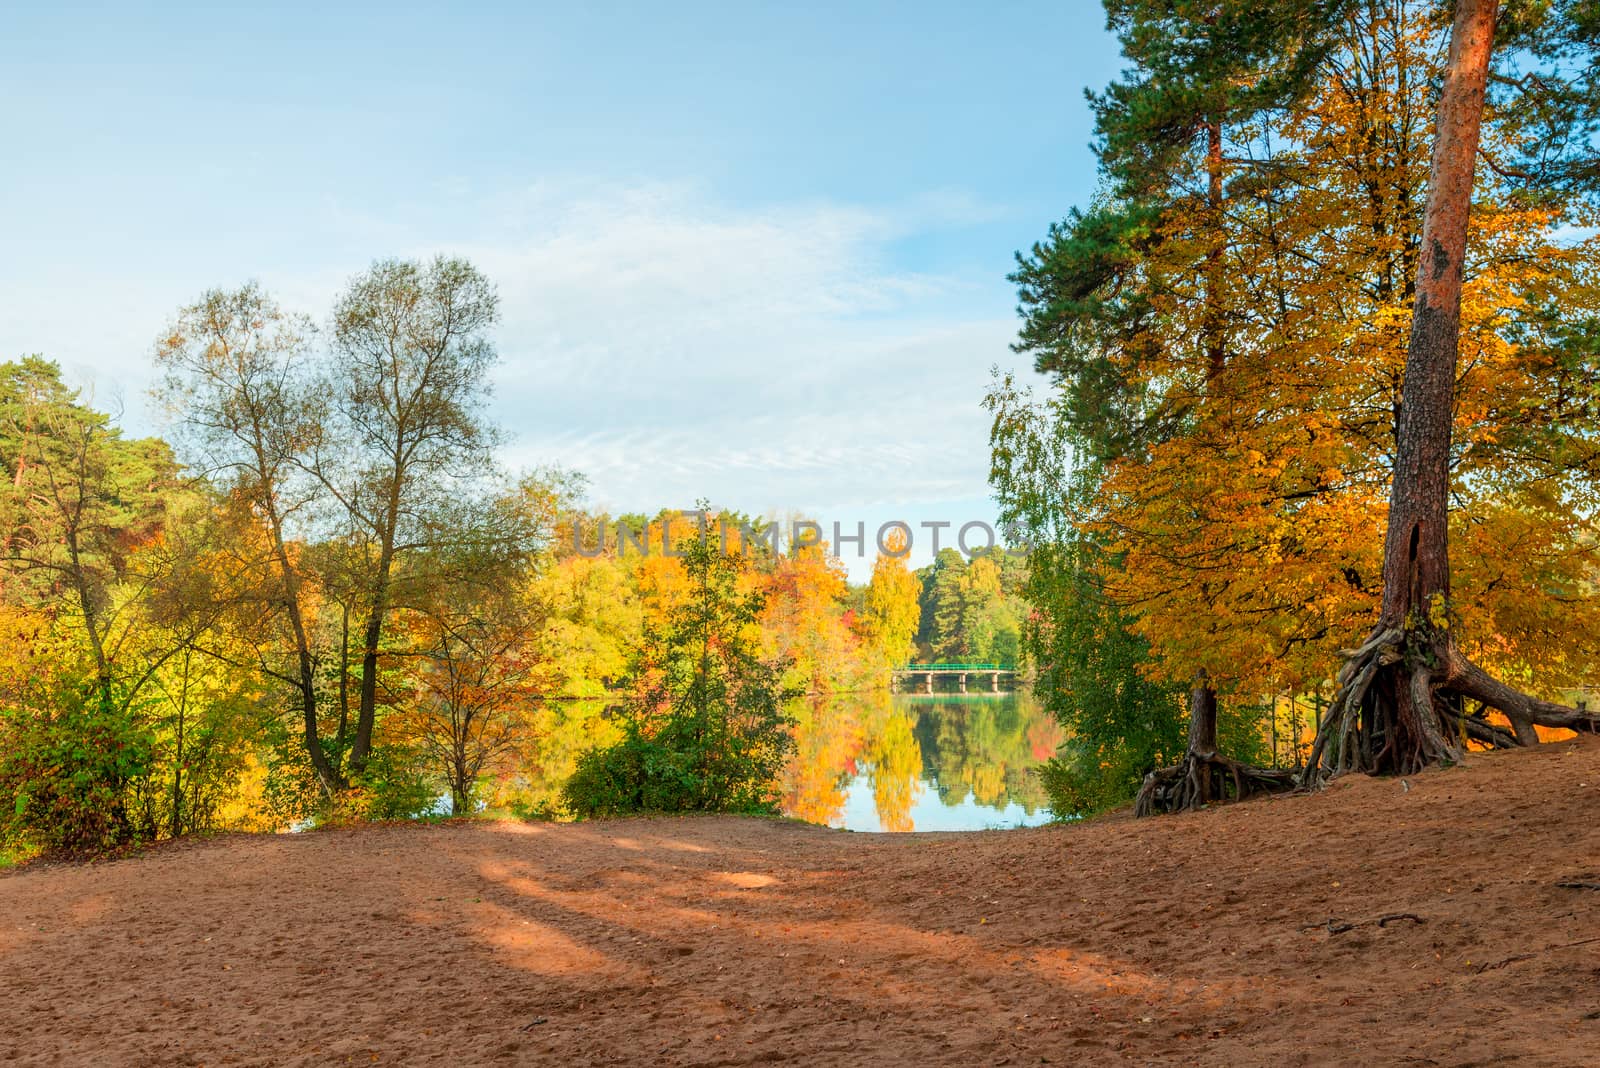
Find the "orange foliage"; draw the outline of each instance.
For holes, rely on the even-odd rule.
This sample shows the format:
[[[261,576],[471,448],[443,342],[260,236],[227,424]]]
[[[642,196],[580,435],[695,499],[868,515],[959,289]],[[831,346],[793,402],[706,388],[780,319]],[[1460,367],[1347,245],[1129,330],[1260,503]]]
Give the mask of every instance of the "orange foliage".
[[[1407,336],[1432,103],[1414,88],[1440,60],[1432,28],[1398,25],[1362,45],[1369,85],[1330,78],[1303,110],[1274,118],[1272,128],[1232,131],[1238,141],[1297,146],[1279,159],[1294,177],[1253,196],[1250,175],[1232,171],[1225,213],[1227,360],[1219,372],[1204,349],[1206,295],[1195,265],[1214,225],[1203,204],[1173,215],[1147,271],[1150,335],[1130,339],[1118,358],[1131,374],[1151,384],[1178,430],[1112,467],[1101,488],[1095,523],[1125,556],[1112,593],[1138,613],[1137,630],[1152,643],[1154,672],[1176,682],[1203,668],[1221,688],[1256,695],[1315,688],[1370,627],[1379,594],[1390,452]],[[1573,206],[1528,205],[1482,174],[1474,210],[1462,326],[1462,372],[1457,394],[1452,552],[1455,580],[1451,622],[1462,625],[1469,656],[1537,691],[1555,695],[1590,678],[1600,650],[1600,606],[1590,584],[1600,560],[1593,521],[1600,502],[1600,413],[1587,398],[1593,388],[1567,354],[1571,324],[1600,313],[1600,237],[1564,238],[1564,225],[1596,222]]]

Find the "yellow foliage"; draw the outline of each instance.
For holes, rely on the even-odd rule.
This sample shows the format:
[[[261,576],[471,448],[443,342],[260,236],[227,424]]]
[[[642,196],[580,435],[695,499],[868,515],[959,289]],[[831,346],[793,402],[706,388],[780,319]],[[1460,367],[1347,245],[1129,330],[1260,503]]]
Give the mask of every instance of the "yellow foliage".
[[[1252,196],[1253,174],[1232,170],[1224,217],[1226,361],[1219,369],[1203,344],[1208,301],[1195,250],[1216,225],[1203,204],[1173,214],[1145,278],[1151,304],[1149,333],[1129,339],[1116,357],[1130,375],[1152,384],[1176,431],[1110,468],[1089,522],[1125,556],[1111,594],[1138,613],[1137,630],[1152,643],[1154,673],[1177,682],[1203,668],[1221,688],[1256,695],[1316,688],[1340,662],[1337,650],[1358,643],[1376,617],[1395,413],[1406,348],[1433,104],[1418,87],[1442,60],[1431,27],[1397,24],[1349,45],[1365,60],[1322,84],[1306,106],[1234,137],[1296,147],[1277,156],[1285,179]],[[1596,221],[1576,211],[1517,200],[1482,173],[1472,221],[1455,426],[1452,528],[1453,602],[1428,609],[1435,627],[1462,623],[1476,659],[1504,675],[1534,669],[1535,687],[1549,692],[1593,680],[1600,647],[1600,607],[1590,581],[1599,562],[1594,522],[1600,499],[1600,422],[1584,372],[1571,366],[1564,330],[1600,310],[1600,236],[1573,241],[1562,228]]]

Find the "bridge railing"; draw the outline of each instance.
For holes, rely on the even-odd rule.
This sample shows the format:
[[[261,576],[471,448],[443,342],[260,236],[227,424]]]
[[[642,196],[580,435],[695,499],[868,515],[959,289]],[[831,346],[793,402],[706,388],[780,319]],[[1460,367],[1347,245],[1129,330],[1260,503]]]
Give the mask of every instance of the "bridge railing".
[[[1015,672],[1015,665],[996,663],[979,663],[941,662],[939,663],[909,664],[896,670],[904,672],[953,671],[979,672],[984,671]]]

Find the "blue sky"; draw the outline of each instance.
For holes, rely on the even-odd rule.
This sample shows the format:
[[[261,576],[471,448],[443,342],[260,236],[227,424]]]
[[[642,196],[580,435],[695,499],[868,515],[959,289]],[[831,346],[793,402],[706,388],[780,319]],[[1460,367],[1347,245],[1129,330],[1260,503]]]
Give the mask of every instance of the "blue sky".
[[[151,346],[167,317],[206,288],[258,279],[288,304],[321,316],[344,281],[376,257],[466,254],[497,281],[503,298],[495,411],[512,432],[508,463],[558,462],[589,474],[593,503],[625,511],[711,501],[755,513],[798,510],[841,522],[990,518],[983,391],[992,365],[1017,366],[1011,257],[1095,189],[1085,88],[1103,86],[1120,65],[1096,2],[783,5],[771,4],[260,5],[10,5],[0,16],[0,144],[0,358],[42,351],[139,433],[161,430],[145,400]]]

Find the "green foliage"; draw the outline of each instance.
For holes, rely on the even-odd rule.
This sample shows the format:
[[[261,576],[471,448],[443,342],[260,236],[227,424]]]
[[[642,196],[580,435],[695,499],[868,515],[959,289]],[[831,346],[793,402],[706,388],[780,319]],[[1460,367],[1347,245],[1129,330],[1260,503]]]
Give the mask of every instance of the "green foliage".
[[[1198,124],[1205,119],[1227,123],[1269,108],[1286,106],[1307,92],[1313,73],[1329,54],[1334,35],[1362,0],[1105,0],[1108,29],[1115,33],[1131,66],[1102,93],[1089,96],[1096,115],[1097,155],[1123,196],[1135,201],[1154,189],[1163,196],[1174,172],[1180,171]]]
[[[266,774],[262,789],[261,802],[269,819],[278,826],[288,826],[314,820],[325,804],[328,796],[317,776],[300,737],[289,720],[279,719],[269,725],[266,734]]]
[[[513,819],[525,822],[556,822],[560,817],[560,811],[557,804],[547,799],[531,799],[518,797],[502,810]]]
[[[794,744],[779,682],[784,666],[761,660],[756,626],[765,598],[740,588],[745,558],[719,550],[711,537],[690,539],[681,546],[692,593],[661,628],[647,628],[642,654],[632,676],[637,693],[625,712],[625,735],[617,744],[584,752],[563,791],[564,806],[581,819],[648,811],[776,812],[778,796],[777,778]]]
[[[0,753],[0,842],[29,844],[43,849],[98,850],[127,844],[139,837],[129,809],[130,786],[148,773],[151,760],[151,736],[122,705],[93,698],[86,701],[77,687],[50,694],[48,707],[15,709],[7,713],[4,753]]]
[[[1141,670],[1149,658],[1148,643],[1130,632],[1123,612],[1104,598],[1098,577],[1092,569],[1092,549],[1082,541],[1046,555],[1043,567],[1038,567],[1035,594],[1041,597],[1041,616],[1028,635],[1042,669],[1036,684],[1043,703],[1069,733],[1061,751],[1040,773],[1057,815],[1084,815],[1131,801],[1145,773],[1180,760],[1185,750],[1187,714],[1183,687],[1149,681]]]
[[[750,791],[750,777],[741,773],[738,758],[701,761],[697,752],[673,749],[675,739],[651,738],[631,730],[620,744],[584,752],[562,793],[566,805],[578,818],[603,818],[642,812],[715,811],[770,812],[768,795],[760,791]],[[708,803],[707,794],[719,795],[716,803]]]
[[[933,563],[915,573],[922,583],[921,616],[916,639],[920,655],[930,661],[1017,663],[1021,649],[1021,620],[1026,608],[1020,596],[1026,569],[1013,554],[998,550],[974,554],[970,561],[955,549],[941,549]]]
[[[339,815],[371,820],[397,820],[412,819],[434,813],[440,804],[440,784],[423,770],[424,762],[413,747],[396,744],[382,744],[374,746],[361,773],[352,779],[351,788],[336,795]]]
[[[413,747],[397,744],[375,745],[361,774],[351,780],[347,788],[331,794],[323,788],[299,738],[282,720],[271,728],[271,749],[262,801],[272,820],[279,825],[334,825],[366,820],[408,820],[433,814],[440,805],[440,783],[423,770],[425,763]],[[332,761],[331,741],[323,740]]]
[[[1067,732],[1067,741],[1040,773],[1054,813],[1063,816],[1090,814],[1131,801],[1147,771],[1178,762],[1185,750],[1187,714],[1182,687],[1150,681],[1144,670],[1149,661],[1149,644],[1129,630],[1130,617],[1104,595],[1104,575],[1118,564],[1074,523],[1077,498],[1092,484],[1089,472],[1074,468],[1073,429],[1060,401],[1040,406],[1008,379],[1000,379],[986,401],[993,415],[991,483],[996,487],[1003,523],[1029,544],[1029,564],[1024,593],[1033,610],[1023,631],[1023,645],[1039,669],[1034,688],[1042,702]]]
[[[32,858],[34,851],[26,848],[0,845],[0,872],[4,872],[6,869],[20,865]]]

